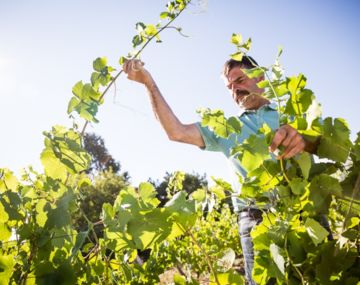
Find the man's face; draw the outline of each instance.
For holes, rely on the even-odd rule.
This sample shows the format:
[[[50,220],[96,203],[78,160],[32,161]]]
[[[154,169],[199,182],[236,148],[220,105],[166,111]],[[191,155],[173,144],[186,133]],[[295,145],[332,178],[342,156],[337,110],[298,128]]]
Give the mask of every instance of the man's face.
[[[239,67],[235,67],[230,70],[228,74],[225,78],[225,84],[229,90],[231,94],[233,99],[239,107],[243,108],[248,110],[257,109],[263,105],[265,98],[261,94],[265,91],[258,87],[257,83],[263,79],[263,77],[250,79]]]

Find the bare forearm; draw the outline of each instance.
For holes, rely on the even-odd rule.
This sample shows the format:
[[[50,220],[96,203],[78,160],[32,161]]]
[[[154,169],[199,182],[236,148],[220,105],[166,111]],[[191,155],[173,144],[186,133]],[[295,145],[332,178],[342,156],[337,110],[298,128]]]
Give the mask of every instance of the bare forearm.
[[[155,81],[151,77],[145,84],[147,90],[149,94],[150,99],[154,114],[156,118],[160,123],[164,129],[170,139],[175,140],[180,132],[183,125],[179,120],[170,107],[162,95]]]
[[[143,68],[144,64],[138,60],[131,60],[124,63],[123,68],[124,72],[127,74],[129,79],[145,85],[148,91],[152,107],[155,115],[158,120],[167,134],[170,140],[192,144],[200,147],[204,147],[204,142],[196,124],[182,124],[167,103],[149,72]]]

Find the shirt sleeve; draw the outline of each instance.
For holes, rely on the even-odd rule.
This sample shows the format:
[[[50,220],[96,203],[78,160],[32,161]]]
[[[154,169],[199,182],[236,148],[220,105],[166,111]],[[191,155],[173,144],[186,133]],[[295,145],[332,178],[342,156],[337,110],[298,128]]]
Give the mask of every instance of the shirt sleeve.
[[[198,123],[197,121],[196,126],[200,132],[201,135],[205,144],[205,147],[200,149],[210,151],[221,151],[218,140],[218,137],[207,127],[203,127],[199,121]]]

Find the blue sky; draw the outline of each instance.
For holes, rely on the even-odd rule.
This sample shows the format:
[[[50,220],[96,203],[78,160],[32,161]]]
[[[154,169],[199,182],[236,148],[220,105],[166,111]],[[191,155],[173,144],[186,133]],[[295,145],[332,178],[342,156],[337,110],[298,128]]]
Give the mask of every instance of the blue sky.
[[[360,129],[360,121],[357,117],[359,103],[357,83],[360,77],[360,42],[358,28],[360,24],[360,5],[358,1],[343,0],[325,1],[250,0],[246,1],[235,0],[221,1],[210,0],[197,2],[176,21],[175,25],[181,26],[188,38],[181,37],[172,30],[162,33],[163,44],[152,44],[141,56],[174,111],[183,122],[188,123],[199,120],[195,110],[200,107],[221,108],[229,115],[236,114],[237,110],[220,77],[222,64],[234,50],[229,40],[232,33],[242,33],[244,37],[252,37],[253,43],[252,54],[261,65],[272,64],[279,45],[283,47],[282,63],[288,76],[304,73],[308,79],[308,87],[312,89],[323,107],[323,116],[342,117],[348,121],[354,136]],[[57,1],[23,0],[4,1],[0,2],[0,84],[1,112],[0,167],[7,167],[16,172],[30,164],[40,169],[39,155],[43,147],[43,131],[56,124],[70,125],[66,112],[72,86],[79,80],[88,81],[94,59],[99,56],[106,56],[111,64],[118,68],[117,60],[131,49],[131,39],[135,32],[135,22],[156,23],[160,12],[164,10],[166,1],[154,0]],[[144,88],[123,78],[118,79],[116,94],[113,90],[108,94],[104,105],[99,112],[100,123],[92,125],[88,130],[98,133],[103,137],[111,154],[121,162],[122,170],[130,171],[134,184],[151,178],[160,178],[168,171],[181,170],[230,179],[229,169],[222,154],[204,152],[193,146],[170,142],[154,117]]]

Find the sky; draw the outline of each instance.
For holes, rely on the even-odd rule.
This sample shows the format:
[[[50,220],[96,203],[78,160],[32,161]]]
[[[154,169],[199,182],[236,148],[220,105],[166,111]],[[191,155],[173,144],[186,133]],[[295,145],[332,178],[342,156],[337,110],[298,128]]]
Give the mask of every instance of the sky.
[[[146,48],[141,57],[156,81],[164,97],[182,122],[189,123],[200,121],[196,109],[206,107],[223,109],[228,116],[237,114],[238,109],[234,104],[220,77],[222,65],[235,50],[230,41],[231,33],[241,33],[244,38],[251,37],[253,44],[250,54],[263,66],[273,64],[279,45],[284,51],[281,60],[287,76],[293,76],[303,72],[308,80],[308,87],[313,90],[323,109],[323,116],[341,117],[347,120],[352,131],[352,139],[360,129],[358,90],[360,60],[359,51],[360,2],[353,0],[306,0],[298,1],[276,0],[200,0],[193,0],[194,4],[177,19],[173,26],[180,26],[187,37],[182,37],[172,28],[161,33],[162,44],[153,43]],[[74,1],[16,0],[10,1],[0,0],[0,88],[1,110],[0,168],[7,167],[17,173],[24,167],[31,165],[41,171],[39,156],[43,148],[43,131],[50,130],[53,125],[72,125],[66,112],[73,85],[80,80],[88,83],[92,70],[92,61],[99,56],[106,56],[110,65],[119,70],[118,58],[131,50],[131,40],[135,33],[135,22],[157,23],[160,12],[165,10],[166,1],[156,0],[80,0]],[[169,141],[154,116],[145,88],[121,76],[112,90],[106,95],[105,102],[98,114],[99,123],[90,125],[87,130],[102,136],[109,151],[121,164],[122,171],[128,171],[134,184],[151,179],[160,179],[168,172],[179,170],[219,177],[230,180],[232,176],[225,158],[222,154],[203,151],[193,146]]]

